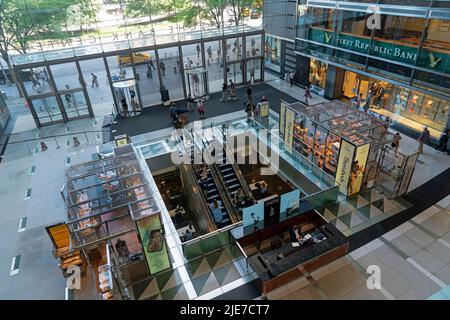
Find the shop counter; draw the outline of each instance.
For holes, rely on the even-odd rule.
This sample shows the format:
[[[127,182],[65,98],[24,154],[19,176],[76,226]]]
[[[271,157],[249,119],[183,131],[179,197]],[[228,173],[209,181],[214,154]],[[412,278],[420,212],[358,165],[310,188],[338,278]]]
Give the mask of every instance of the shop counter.
[[[257,253],[249,258],[249,264],[258,276],[260,289],[264,294],[305,275],[299,268],[300,266],[309,273],[343,256],[347,253],[349,243],[345,236],[335,227],[331,224],[327,223],[319,227],[312,233],[318,233],[327,238],[313,244],[312,240],[303,245],[295,246],[291,243],[287,243],[276,249],[263,253]]]

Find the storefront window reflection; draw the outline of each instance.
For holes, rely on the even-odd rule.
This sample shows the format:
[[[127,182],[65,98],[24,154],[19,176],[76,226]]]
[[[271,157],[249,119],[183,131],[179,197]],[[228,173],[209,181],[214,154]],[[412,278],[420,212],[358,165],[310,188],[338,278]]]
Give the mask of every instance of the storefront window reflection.
[[[328,71],[328,65],[318,60],[312,59],[310,61],[310,67],[309,82],[314,86],[323,89],[325,88],[327,71]]]
[[[449,102],[426,94],[400,87],[397,87],[383,81],[372,81],[371,86],[367,97],[371,102],[372,110],[384,116],[388,116],[395,121],[421,132],[423,125],[429,126],[432,136],[439,138],[440,132],[444,130],[449,114]]]
[[[280,72],[281,58],[281,40],[273,37],[271,36],[266,36],[265,42],[265,46],[264,50],[265,54],[265,66],[277,72]]]

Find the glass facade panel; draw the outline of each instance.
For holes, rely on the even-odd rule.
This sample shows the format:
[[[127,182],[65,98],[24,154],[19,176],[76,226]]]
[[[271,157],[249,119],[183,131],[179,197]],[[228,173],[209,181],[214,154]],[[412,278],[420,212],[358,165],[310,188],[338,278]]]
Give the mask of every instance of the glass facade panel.
[[[235,38],[227,39],[226,42],[227,47],[226,48],[226,61],[234,61],[239,60],[243,58],[243,38],[241,37],[237,37],[239,38]]]
[[[222,91],[221,90],[223,82],[223,70],[221,50],[221,41],[214,41],[212,42],[206,42],[204,46],[205,50],[205,55],[208,83],[209,91],[210,93]]]
[[[29,81],[24,80],[23,82],[26,92],[29,96],[37,95],[39,94],[53,92],[54,90],[54,86],[51,82],[49,75],[48,69],[45,67],[36,67],[34,68],[30,68],[30,76]],[[18,72],[24,72],[27,70],[22,70]]]
[[[265,62],[265,67],[267,67],[277,72],[280,72],[281,60],[281,40],[271,36],[266,35],[265,40],[264,50]]]
[[[125,80],[130,79],[134,79],[132,64],[131,55],[125,54],[117,54],[119,55],[111,56],[107,57],[107,61],[111,76],[113,82]],[[137,53],[133,55],[133,59],[136,64],[147,63],[151,58],[145,54]]]
[[[81,71],[85,82],[87,91],[93,108],[94,115],[98,116],[112,113],[114,109],[114,102],[111,91],[103,58],[94,59],[84,60],[79,62]]]
[[[202,57],[201,47],[200,43],[195,44],[182,46],[182,51],[184,64],[184,68],[186,69],[203,66]]]
[[[32,99],[32,104],[37,114],[39,122],[42,124],[49,124],[62,121],[63,117],[59,108],[56,98],[53,96],[47,96],[49,97],[38,98]]]
[[[227,64],[227,79],[229,80],[231,79],[236,85],[238,84],[242,84],[243,82],[243,63],[230,63],[232,64]]]
[[[158,49],[159,62],[159,66],[161,70],[163,81],[165,88],[169,90],[169,95],[172,100],[176,100],[184,98],[184,95],[182,79],[182,75],[180,71],[181,64],[181,60],[179,54],[178,47],[174,47],[170,48]]]
[[[65,111],[69,119],[71,119],[89,115],[89,111],[88,108],[83,91],[75,91],[71,92],[61,94],[61,99],[63,103]]]
[[[78,76],[78,71],[75,63],[74,62],[68,63],[52,65],[50,67],[54,81],[56,85],[57,90],[66,90],[78,88],[81,88],[80,80]]]
[[[142,102],[143,106],[145,107],[161,103],[161,98],[159,90],[160,88],[160,84],[158,72],[157,68],[158,66],[156,59],[156,55],[154,51],[148,51],[138,52],[141,54],[150,57],[146,63],[136,64],[135,65],[136,74],[138,75],[138,84]]]
[[[246,62],[247,69],[247,73],[246,78],[248,83],[252,83],[256,81],[260,81],[262,79],[261,76],[261,59],[253,59]]]
[[[254,35],[256,36],[252,36],[246,37],[246,57],[248,58],[252,57],[261,56],[262,54],[262,36],[260,35]]]

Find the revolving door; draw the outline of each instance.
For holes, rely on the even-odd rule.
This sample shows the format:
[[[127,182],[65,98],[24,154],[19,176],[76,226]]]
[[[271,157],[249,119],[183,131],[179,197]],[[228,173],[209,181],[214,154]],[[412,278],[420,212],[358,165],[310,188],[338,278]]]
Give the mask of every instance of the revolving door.
[[[118,108],[119,114],[125,117],[129,117],[139,115],[142,111],[142,107],[139,102],[138,98],[136,94],[136,82],[133,78],[129,80],[119,81],[113,83],[114,92],[118,103]]]

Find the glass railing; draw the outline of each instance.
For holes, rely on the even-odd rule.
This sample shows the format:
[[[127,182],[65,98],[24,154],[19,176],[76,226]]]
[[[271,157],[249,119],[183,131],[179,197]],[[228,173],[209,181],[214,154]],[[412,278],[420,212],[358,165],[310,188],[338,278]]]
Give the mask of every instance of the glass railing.
[[[171,29],[163,30],[159,30],[155,33],[147,36],[116,41],[111,41],[112,39],[105,40],[100,43],[96,43],[88,45],[75,45],[77,41],[71,42],[69,38],[66,42],[69,47],[53,50],[41,50],[25,54],[11,55],[11,59],[14,65],[20,65],[67,58],[89,55],[97,53],[104,53],[156,45],[161,45],[165,44],[204,39],[225,35],[224,36],[244,33],[262,30],[262,26],[254,26],[241,25],[237,26],[231,26],[217,29],[213,28],[205,30],[198,30],[177,32]]]

